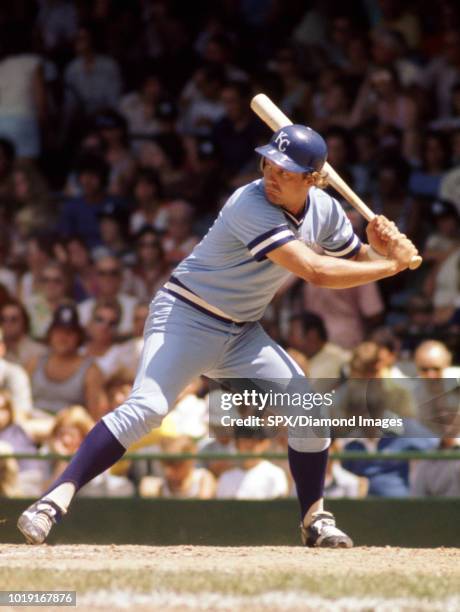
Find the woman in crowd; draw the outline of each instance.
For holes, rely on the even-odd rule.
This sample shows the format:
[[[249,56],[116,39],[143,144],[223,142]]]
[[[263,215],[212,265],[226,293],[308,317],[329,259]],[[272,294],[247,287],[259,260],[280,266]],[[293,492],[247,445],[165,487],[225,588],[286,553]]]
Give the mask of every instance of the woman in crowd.
[[[156,231],[149,227],[145,227],[139,231],[135,238],[136,262],[133,271],[130,292],[134,294],[140,301],[150,300],[156,291],[165,283],[169,276],[171,268],[166,260],[164,251],[159,237]]]
[[[142,168],[137,174],[135,179],[133,192],[135,210],[132,214],[130,220],[130,230],[132,234],[135,234],[145,226],[151,227],[158,231],[164,231],[166,224],[166,214],[165,209],[162,205],[163,187],[158,173],[152,168]]]
[[[43,339],[58,307],[70,301],[71,288],[72,284],[70,272],[66,266],[56,261],[51,261],[42,268],[40,278],[40,292],[32,295],[29,300],[25,302],[31,322],[31,332],[33,337],[37,339]]]
[[[51,414],[57,414],[66,407],[73,404],[80,404],[86,406],[90,414],[96,419],[103,415],[107,408],[103,385],[102,373],[95,363],[93,357],[84,357],[79,354],[78,350],[84,339],[84,331],[78,321],[78,315],[74,308],[68,304],[58,308],[47,334],[48,354],[33,360],[29,363],[28,368],[32,383],[32,392],[34,399],[35,408]]]
[[[23,304],[17,300],[9,300],[2,305],[0,309],[0,323],[3,333],[3,338],[6,348],[5,358],[9,361],[16,363],[24,367],[31,359],[43,355],[46,351],[46,347],[42,344],[35,341],[29,336],[30,326],[30,322],[28,313]]]

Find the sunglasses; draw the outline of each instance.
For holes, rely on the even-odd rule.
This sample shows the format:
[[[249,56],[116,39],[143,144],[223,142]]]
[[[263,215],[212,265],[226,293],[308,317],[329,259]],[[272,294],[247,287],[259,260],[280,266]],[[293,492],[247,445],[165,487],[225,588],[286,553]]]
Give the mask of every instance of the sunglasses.
[[[417,368],[420,372],[427,372],[432,371],[441,372],[444,368],[437,366],[421,366]]]
[[[99,316],[96,315],[94,318],[94,322],[105,325],[111,328],[115,328],[117,326],[118,322],[117,320],[109,319]]]
[[[103,277],[118,277],[120,274],[120,270],[115,268],[113,269],[97,270],[97,275]]]

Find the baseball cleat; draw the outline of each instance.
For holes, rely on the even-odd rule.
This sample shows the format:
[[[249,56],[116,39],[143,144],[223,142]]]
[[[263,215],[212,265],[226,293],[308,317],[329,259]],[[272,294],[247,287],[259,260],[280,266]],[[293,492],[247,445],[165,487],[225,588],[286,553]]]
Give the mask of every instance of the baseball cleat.
[[[40,499],[25,510],[18,519],[17,526],[24,536],[28,544],[40,544],[44,542],[54,524],[60,521],[64,513],[61,508],[52,501],[45,499]]]
[[[307,527],[302,522],[300,526],[301,532],[301,538],[304,545],[308,547],[346,548],[350,548],[354,545],[350,537],[336,527],[334,516],[329,512],[322,511],[313,514],[312,521]]]

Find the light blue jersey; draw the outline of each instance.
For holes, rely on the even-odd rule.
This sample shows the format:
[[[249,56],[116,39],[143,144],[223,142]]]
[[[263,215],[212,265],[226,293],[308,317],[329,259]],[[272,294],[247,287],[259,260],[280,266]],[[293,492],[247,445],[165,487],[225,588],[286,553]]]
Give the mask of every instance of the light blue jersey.
[[[292,240],[298,239],[311,247],[318,245],[326,255],[350,258],[359,250],[361,243],[339,203],[325,192],[315,187],[310,188],[306,205],[301,217],[297,218],[279,206],[269,202],[265,195],[263,180],[259,179],[237,190],[229,199],[222,209],[212,227],[190,255],[178,265],[165,289],[177,297],[221,319],[242,322],[259,320],[277,291],[288,277],[289,271],[273,262],[265,256],[271,251]]]

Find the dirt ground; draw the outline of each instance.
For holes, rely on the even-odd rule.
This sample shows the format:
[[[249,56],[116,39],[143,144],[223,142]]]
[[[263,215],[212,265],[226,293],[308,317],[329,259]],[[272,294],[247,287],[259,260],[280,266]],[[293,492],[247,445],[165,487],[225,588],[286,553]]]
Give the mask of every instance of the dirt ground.
[[[315,550],[298,547],[214,547],[184,546],[172,547],[64,545],[32,547],[24,545],[0,545],[0,590],[76,590],[78,609],[104,609],[159,610],[171,612],[181,610],[263,610],[267,612],[282,610],[362,610],[407,610],[452,611],[460,609],[460,550],[447,548],[437,549],[414,549],[361,547],[350,550]]]

